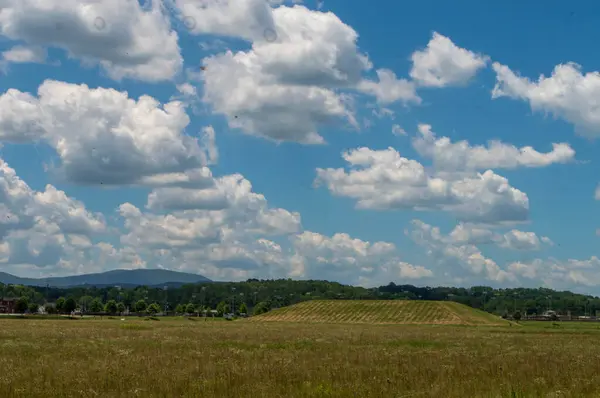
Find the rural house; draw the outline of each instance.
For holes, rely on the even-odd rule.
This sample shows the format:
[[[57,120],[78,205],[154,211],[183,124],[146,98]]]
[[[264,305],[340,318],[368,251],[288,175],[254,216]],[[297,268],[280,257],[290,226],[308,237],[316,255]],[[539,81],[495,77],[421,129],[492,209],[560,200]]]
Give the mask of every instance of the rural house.
[[[0,300],[0,313],[14,313],[14,307],[17,299],[15,298],[3,298],[1,299]]]

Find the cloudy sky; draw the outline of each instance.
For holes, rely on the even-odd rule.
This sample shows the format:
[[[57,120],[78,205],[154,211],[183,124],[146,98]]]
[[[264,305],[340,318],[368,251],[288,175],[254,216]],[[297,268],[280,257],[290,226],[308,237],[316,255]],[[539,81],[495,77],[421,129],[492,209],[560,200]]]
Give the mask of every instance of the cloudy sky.
[[[381,284],[531,286],[600,293],[600,261],[597,257],[600,197],[596,159],[600,127],[600,60],[593,51],[599,34],[600,3],[577,1],[543,6],[509,0],[489,6],[480,1],[407,3],[385,0],[376,5],[338,0],[0,0],[0,270],[21,276],[42,277],[96,272],[118,268],[165,268],[201,274],[216,280],[259,278],[326,279],[366,286]]]

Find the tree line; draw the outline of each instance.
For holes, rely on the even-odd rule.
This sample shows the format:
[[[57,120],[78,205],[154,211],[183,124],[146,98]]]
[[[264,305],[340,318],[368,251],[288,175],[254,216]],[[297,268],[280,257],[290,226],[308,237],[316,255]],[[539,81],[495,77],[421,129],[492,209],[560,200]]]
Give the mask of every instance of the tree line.
[[[374,288],[366,288],[319,280],[293,280],[289,279],[269,280],[250,279],[243,282],[217,282],[193,284],[165,288],[141,286],[133,288],[83,286],[68,288],[40,287],[0,284],[0,296],[7,298],[19,298],[15,304],[17,312],[35,311],[43,305],[48,313],[70,313],[76,310],[87,312],[121,313],[126,311],[152,314],[166,311],[170,313],[197,313],[215,311],[219,315],[230,313],[260,314],[276,308],[314,299],[368,300],[372,299],[407,300],[451,300],[500,315],[512,314],[516,312],[529,315],[540,314],[548,310],[575,315],[595,315],[600,309],[600,298],[566,291],[556,291],[545,288],[526,288],[496,289],[484,286],[477,286],[469,288],[443,287],[419,287],[411,285],[398,285],[394,283]]]

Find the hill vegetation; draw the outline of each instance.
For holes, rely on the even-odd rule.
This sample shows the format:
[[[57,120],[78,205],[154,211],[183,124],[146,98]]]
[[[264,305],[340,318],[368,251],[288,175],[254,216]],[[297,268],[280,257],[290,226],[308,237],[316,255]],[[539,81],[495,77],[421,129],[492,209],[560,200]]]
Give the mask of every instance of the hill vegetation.
[[[393,300],[312,300],[268,312],[250,319],[254,321],[307,322],[334,323],[400,324],[469,325],[504,325],[508,323],[500,318],[455,302],[427,301]]]
[[[154,303],[161,310],[167,307],[169,311],[173,311],[179,306],[216,309],[218,307],[225,312],[235,310],[237,313],[244,303],[248,312],[258,314],[282,307],[310,300],[418,300],[455,302],[498,315],[509,315],[517,310],[524,314],[540,314],[549,309],[561,312],[571,311],[572,315],[595,315],[596,311],[600,311],[600,298],[568,292],[560,292],[545,288],[533,289],[524,288],[506,289],[495,289],[483,286],[468,288],[438,287],[418,287],[411,285],[397,285],[393,283],[370,289],[331,282],[314,280],[296,281],[290,279],[272,280],[251,279],[243,282],[221,282],[191,283],[179,287],[171,286],[166,290],[161,287],[143,286],[129,287],[125,285],[98,287],[87,286],[69,287],[57,287],[27,286],[16,284],[0,284],[0,297],[25,297],[29,303],[43,304],[47,302],[54,303],[61,298],[72,298],[80,308],[89,308],[93,301],[102,306],[113,300],[132,310],[141,300],[147,305]]]

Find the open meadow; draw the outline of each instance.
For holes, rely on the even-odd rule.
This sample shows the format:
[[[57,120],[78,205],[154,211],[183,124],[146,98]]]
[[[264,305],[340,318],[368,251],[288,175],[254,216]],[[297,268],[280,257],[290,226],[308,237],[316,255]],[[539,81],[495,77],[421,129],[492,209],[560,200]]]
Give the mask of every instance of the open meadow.
[[[24,319],[0,319],[0,397],[372,397],[568,397],[599,396],[600,385],[600,325],[567,323],[554,327],[551,322],[506,326],[389,325],[223,321],[181,318],[156,321],[140,319]]]

